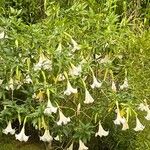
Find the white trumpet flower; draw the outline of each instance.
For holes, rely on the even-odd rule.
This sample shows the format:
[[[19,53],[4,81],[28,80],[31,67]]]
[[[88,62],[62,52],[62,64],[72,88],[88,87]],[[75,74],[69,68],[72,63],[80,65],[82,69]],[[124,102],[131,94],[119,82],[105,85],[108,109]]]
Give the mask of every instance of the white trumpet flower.
[[[122,130],[124,131],[130,128],[129,127],[127,120],[124,118],[123,117],[124,121],[122,124],[123,125]]]
[[[99,123],[99,127],[98,132],[94,135],[97,137],[98,136],[102,137],[103,136],[107,136],[109,133],[109,131],[105,131],[102,126],[100,122]]]
[[[112,81],[112,86],[111,87],[113,92],[116,92],[117,90],[116,86],[114,81]]]
[[[68,149],[67,147],[67,150],[73,150],[73,142]]]
[[[28,140],[29,136],[26,136],[25,133],[25,126],[23,126],[20,133],[19,134],[15,134],[16,139],[20,141],[25,141],[26,142]]]
[[[60,42],[56,50],[56,52],[61,53],[62,51],[62,46]]]
[[[65,78],[63,74],[59,74],[57,77],[58,81],[62,81],[66,79]]]
[[[138,109],[142,111],[147,111],[147,105],[146,105],[142,103],[140,103]]]
[[[70,95],[72,93],[77,93],[77,89],[73,88],[70,83],[68,79],[67,84],[67,88],[64,92],[64,95]]]
[[[59,122],[58,120],[57,125],[64,125],[62,124],[66,125],[69,121],[70,123],[70,118],[69,117],[65,117],[63,113],[59,110]]]
[[[1,131],[3,132],[3,133],[7,135],[9,132],[11,135],[15,134],[15,129],[12,129],[11,121],[9,121],[7,127]]]
[[[133,129],[136,131],[141,131],[146,127],[144,126],[143,126],[137,117],[136,115],[136,127]]]
[[[34,69],[35,71],[40,70],[43,68],[45,70],[52,70],[52,61],[48,59],[42,54],[41,53],[39,60],[39,61],[36,65],[35,63]]]
[[[57,135],[58,136],[54,137],[54,140],[59,141],[60,141],[60,137]]]
[[[100,63],[103,64],[111,63],[112,62],[109,57],[108,55],[104,55],[106,56],[100,60]]]
[[[76,52],[74,51],[79,50],[81,49],[79,45],[78,45],[76,41],[71,38],[71,40],[73,47],[72,52]]]
[[[32,80],[29,75],[27,75],[24,81],[24,82],[28,84],[32,83]]]
[[[14,82],[12,78],[10,78],[8,85],[7,87],[6,85],[6,90],[12,90],[13,92],[14,88]]]
[[[88,150],[88,146],[87,148],[81,140],[79,140],[79,149],[77,150]]]
[[[87,89],[85,89],[85,98],[84,103],[87,104],[95,102],[94,101],[94,100]]]
[[[71,65],[71,69],[70,67],[69,74],[72,76],[76,76],[80,75],[82,71],[81,64],[77,66],[77,67],[72,64]]]
[[[117,109],[117,117],[114,121],[114,124],[118,125],[123,124],[125,123],[125,119],[121,117],[119,107]]]
[[[3,30],[0,34],[0,39],[3,39],[5,36],[5,34]]]
[[[50,134],[49,130],[47,129],[46,129],[43,136],[40,136],[40,140],[46,142],[50,142],[54,139],[53,138]]]
[[[124,82],[120,87],[121,90],[126,89],[127,89],[129,85],[128,86],[128,81],[126,77],[124,81]]]
[[[150,120],[150,109],[148,107],[147,110],[147,115],[144,117],[148,120]]]
[[[100,88],[102,84],[102,83],[97,80],[94,74],[93,77],[93,84],[91,86],[92,89],[96,88]]]
[[[57,111],[57,107],[54,107],[51,102],[52,101],[48,100],[47,105],[47,106],[44,111],[44,114],[51,115],[52,113],[56,113]]]

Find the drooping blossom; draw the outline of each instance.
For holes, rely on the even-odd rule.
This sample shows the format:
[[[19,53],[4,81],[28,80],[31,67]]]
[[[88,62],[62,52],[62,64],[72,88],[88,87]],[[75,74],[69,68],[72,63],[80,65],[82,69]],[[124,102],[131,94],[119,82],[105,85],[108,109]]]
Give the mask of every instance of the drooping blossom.
[[[0,34],[0,39],[3,39],[5,36],[5,34],[3,30]]]
[[[148,106],[147,105],[147,109],[146,112],[147,110],[147,115],[144,117],[148,120],[150,120],[150,110]]]
[[[49,130],[47,129],[46,129],[43,135],[44,136],[40,136],[40,140],[46,142],[50,142],[54,139],[53,138],[50,134]]]
[[[95,102],[94,101],[94,100],[87,89],[85,87],[85,98],[84,103],[87,104]]]
[[[124,118],[123,117],[124,121],[122,124],[123,126],[122,127],[123,132],[124,131],[130,128],[129,127],[127,120]]]
[[[60,137],[57,135],[58,136],[54,137],[54,140],[59,141],[60,141]]]
[[[60,42],[56,50],[57,53],[61,53],[62,51],[62,44]]]
[[[112,84],[111,88],[113,92],[116,92],[117,90],[114,80],[113,82],[112,80]]]
[[[40,54],[39,62],[38,63],[34,65],[34,69],[35,71],[40,70],[43,68],[45,70],[52,70],[52,61],[47,58],[42,54]]]
[[[71,63],[71,67],[69,71],[69,74],[72,76],[76,76],[80,75],[82,71],[81,65],[80,63],[77,67],[75,66]]]
[[[71,38],[71,40],[73,47],[72,52],[76,52],[74,51],[79,50],[81,49],[79,45],[78,45],[76,41]]]
[[[73,150],[73,143],[66,149],[69,150]]]
[[[56,113],[57,111],[57,107],[54,107],[51,102],[52,101],[48,100],[47,105],[47,106],[44,111],[44,114],[51,115],[52,113]]]
[[[77,150],[88,150],[88,146],[87,148],[84,143],[80,140],[79,141],[79,149]]]
[[[112,62],[109,57],[108,55],[104,55],[106,56],[100,60],[100,63],[103,64],[111,63]]]
[[[117,117],[114,121],[114,124],[119,125],[125,123],[125,119],[122,117],[121,116],[118,104],[118,102],[116,102],[117,110],[116,108],[117,113]]]
[[[65,76],[63,74],[59,74],[57,77],[57,80],[60,81],[61,81],[65,80]]]
[[[25,133],[25,126],[23,126],[20,133],[19,134],[15,134],[16,139],[20,141],[24,141],[24,142],[28,141],[29,136],[26,136]]]
[[[137,116],[136,117],[136,127],[133,129],[136,131],[141,131],[146,127],[142,125]]]
[[[147,111],[147,107],[144,103],[140,103],[138,109],[142,111]]]
[[[66,125],[69,121],[70,123],[70,117],[65,117],[63,113],[61,113],[63,112],[59,110],[59,122],[58,120],[57,125]]]
[[[67,84],[67,88],[64,92],[64,95],[70,95],[72,93],[77,93],[77,89],[73,88],[71,85],[70,81],[68,79]]]
[[[109,133],[109,131],[105,131],[102,126],[99,120],[99,127],[98,132],[94,135],[97,137],[98,136],[102,137],[103,136],[107,136]]]
[[[30,84],[31,82],[32,84],[32,80],[29,75],[27,75],[24,81],[24,83]]]
[[[124,82],[120,87],[121,90],[126,89],[127,89],[129,85],[128,86],[128,81],[126,77],[124,81]]]
[[[12,90],[13,92],[14,88],[14,82],[12,78],[11,77],[8,83],[8,86],[6,86],[6,90]]]
[[[7,135],[9,132],[11,135],[15,134],[15,129],[12,129],[11,121],[9,121],[7,127],[1,131],[3,132],[3,133]]]
[[[100,88],[102,84],[102,83],[97,80],[94,74],[93,75],[93,82],[91,86],[92,89],[96,88]]]

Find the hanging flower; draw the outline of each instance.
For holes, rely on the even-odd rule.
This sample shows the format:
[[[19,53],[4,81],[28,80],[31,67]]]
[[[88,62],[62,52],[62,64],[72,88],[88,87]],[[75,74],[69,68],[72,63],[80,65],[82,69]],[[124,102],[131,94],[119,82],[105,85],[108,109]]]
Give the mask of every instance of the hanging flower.
[[[12,90],[13,92],[14,88],[14,82],[12,78],[11,77],[8,83],[8,86],[6,86],[6,90]]]
[[[76,41],[71,38],[71,40],[73,47],[72,52],[76,52],[74,51],[79,50],[81,49],[79,45],[78,45]]]
[[[128,81],[126,77],[124,81],[124,82],[120,87],[121,90],[126,89],[127,89],[129,85],[128,86]]]
[[[31,82],[32,84],[32,80],[29,75],[27,75],[24,81],[24,83],[30,84]]]
[[[113,92],[116,92],[117,90],[116,86],[114,81],[112,81],[112,86],[111,87]]]
[[[4,80],[0,79],[0,85],[2,85],[3,81]]]
[[[16,139],[20,141],[25,141],[26,142],[28,140],[29,136],[26,136],[25,133],[25,126],[23,126],[20,133],[19,134],[15,134]]]
[[[80,75],[82,71],[81,65],[80,63],[77,67],[72,64],[71,65],[71,69],[70,67],[69,74],[72,76],[76,76]]]
[[[56,50],[57,53],[61,53],[62,51],[62,46],[60,42]]]
[[[4,128],[2,132],[7,135],[9,132],[11,135],[15,134],[15,129],[12,129],[11,121],[9,121],[7,127],[5,129]]]
[[[63,74],[60,74],[57,76],[57,80],[60,81],[66,80],[65,79],[65,78]]]
[[[77,107],[77,115],[80,115],[81,104],[79,103]]]
[[[109,57],[108,55],[104,55],[106,56],[100,60],[100,63],[103,64],[111,63],[112,62]]]
[[[93,84],[91,86],[92,89],[96,88],[100,88],[102,84],[102,83],[97,80],[94,74],[93,75]]]
[[[140,102],[138,109],[142,111],[147,111],[147,106],[145,104],[141,103]]]
[[[59,122],[58,120],[57,125],[60,125],[64,124],[65,126],[69,121],[70,123],[70,118],[69,117],[65,117],[63,113],[59,110]]]
[[[43,136],[40,136],[40,140],[46,142],[50,142],[54,139],[53,138],[50,134],[49,130],[47,129],[46,129]]]
[[[67,84],[67,88],[64,92],[65,95],[70,95],[72,93],[77,93],[77,89],[73,88],[70,83],[68,79]]]
[[[41,53],[39,60],[39,61],[34,67],[34,69],[35,71],[40,70],[43,68],[45,70],[52,70],[52,61],[48,59],[42,54]]]
[[[44,114],[51,115],[52,113],[56,113],[57,111],[57,107],[52,106],[52,104],[50,100],[48,100],[47,105],[47,106],[44,111]]]
[[[99,120],[99,129],[97,133],[95,134],[96,138],[98,136],[102,137],[103,136],[107,136],[109,133],[109,131],[105,131],[102,126]]]
[[[60,141],[60,137],[57,135],[54,139],[54,140],[59,141]]]
[[[136,131],[141,131],[146,127],[144,126],[143,126],[137,117],[136,115],[136,127],[133,129]]]
[[[0,39],[3,39],[5,36],[5,34],[3,30],[0,34]]]
[[[114,119],[114,124],[118,125],[123,124],[125,123],[125,119],[121,117],[119,108],[118,103],[119,102],[116,102],[117,108],[116,112],[117,110],[117,117],[115,121]]]
[[[73,142],[68,149],[67,147],[67,150],[73,150]]]
[[[144,117],[148,120],[150,120],[150,110],[147,105],[147,115]]]
[[[124,131],[130,128],[129,127],[127,120],[123,117],[124,121],[122,124],[123,124],[122,130]]]
[[[79,140],[79,149],[77,150],[88,150],[88,146],[87,148],[81,140]]]
[[[95,102],[94,101],[94,100],[87,89],[85,87],[85,98],[84,103],[87,104]]]

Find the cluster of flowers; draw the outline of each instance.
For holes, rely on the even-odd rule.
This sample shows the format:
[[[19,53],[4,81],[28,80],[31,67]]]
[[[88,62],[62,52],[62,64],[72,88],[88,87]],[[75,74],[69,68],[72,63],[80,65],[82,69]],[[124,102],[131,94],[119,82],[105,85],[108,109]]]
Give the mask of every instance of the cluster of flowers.
[[[48,115],[59,112],[59,120],[57,121],[57,125],[65,125],[71,121],[70,117],[66,117],[63,113],[59,108],[53,106],[50,100],[49,95],[49,91],[47,91],[48,101],[47,100],[47,105],[44,111],[44,114]],[[12,129],[12,125],[10,120],[7,126],[3,131],[4,135],[9,133],[13,135],[14,133],[16,138],[16,139],[20,141],[28,141],[29,137],[25,135],[25,122],[19,134],[15,134],[15,129]],[[41,53],[40,56],[38,63],[34,65],[34,71],[41,70],[41,69],[46,70],[52,70],[52,61],[47,58]],[[65,91],[64,90],[64,95],[68,96],[72,94],[76,94],[78,92],[77,88],[72,87],[71,83],[66,72],[63,73],[65,74],[59,74],[57,77],[58,81],[62,81],[66,79],[67,79],[67,87]],[[116,104],[117,110],[116,108],[117,117],[114,121],[115,126],[116,125],[121,125],[122,123],[122,130],[126,130],[129,129],[128,121],[125,117],[121,116],[121,115],[118,102],[116,102]],[[71,67],[69,70],[69,75],[74,76],[78,76],[81,74],[82,70],[82,65],[84,62],[83,60],[78,66],[74,66],[71,62]],[[89,104],[94,102],[94,100],[86,86],[85,82],[82,79],[85,90],[85,98],[84,102],[85,104]],[[48,128],[45,128],[45,131],[42,137],[41,135],[39,139],[45,142],[51,142],[53,139]],[[93,79],[93,83],[90,85],[92,89],[99,88],[102,86],[102,82],[96,78],[96,77],[92,69],[91,70]],[[104,136],[108,136],[109,132],[110,131],[105,131],[102,126],[101,121],[99,121],[99,128],[97,133],[95,133],[95,137],[100,136],[100,137]],[[145,101],[145,103],[141,103],[139,107],[139,110],[143,111],[147,111],[147,115],[145,118],[150,121],[150,111],[149,107]],[[136,127],[133,129],[136,131],[140,131],[144,129],[146,127],[141,124],[136,114]],[[14,81],[11,77],[7,87],[6,85],[6,90],[14,90]],[[126,76],[122,85],[120,85],[120,90],[127,89],[129,85],[128,84],[128,80]],[[73,46],[72,52],[76,52],[75,51],[80,49],[80,47],[71,37],[71,41]],[[80,141],[79,139],[79,149],[77,150],[87,150],[88,148],[89,147],[85,146],[81,139]],[[24,80],[24,84],[25,83],[29,84],[32,83],[32,80],[28,74]],[[117,89],[114,80],[112,80],[111,87],[112,91],[116,93]],[[107,55],[106,54],[106,58],[101,59],[101,63],[107,63],[110,61]],[[60,42],[56,51],[61,52],[62,48],[61,44]],[[0,32],[0,39],[5,38],[3,37],[7,38],[6,37],[3,31],[1,34]],[[73,142],[68,149],[66,150],[73,150]],[[0,84],[2,84],[3,80],[0,80]],[[79,110],[80,108],[80,104],[79,102],[78,109]],[[57,137],[54,139],[58,139]]]

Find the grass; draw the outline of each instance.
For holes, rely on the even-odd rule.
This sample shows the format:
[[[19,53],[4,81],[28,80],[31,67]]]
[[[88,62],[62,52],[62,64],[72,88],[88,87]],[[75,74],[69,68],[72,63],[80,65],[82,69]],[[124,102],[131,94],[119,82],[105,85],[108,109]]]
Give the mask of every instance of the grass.
[[[16,140],[15,139],[14,137],[10,136],[2,135],[0,138],[0,150],[45,150],[45,147],[43,143],[41,142],[36,142],[29,140],[29,142],[20,142]]]

